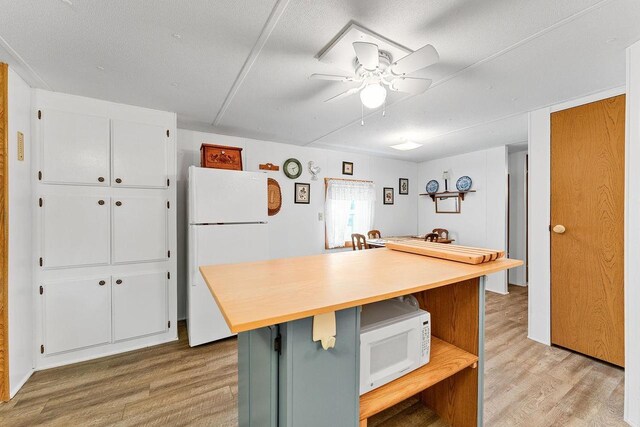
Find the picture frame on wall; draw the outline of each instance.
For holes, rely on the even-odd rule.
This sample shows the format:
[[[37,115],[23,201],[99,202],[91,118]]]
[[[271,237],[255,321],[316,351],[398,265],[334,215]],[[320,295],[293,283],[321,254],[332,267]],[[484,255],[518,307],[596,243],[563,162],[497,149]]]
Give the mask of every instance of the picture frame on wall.
[[[383,204],[386,205],[393,205],[394,203],[394,193],[393,188],[389,187],[384,187],[383,190]]]
[[[295,190],[294,195],[294,203],[299,204],[310,204],[310,183],[295,183],[294,190]]]
[[[349,162],[343,161],[342,164],[342,174],[345,175],[353,175],[353,171],[354,167],[353,162]]]
[[[399,178],[399,194],[402,195],[408,195],[409,193],[409,179],[405,178]]]

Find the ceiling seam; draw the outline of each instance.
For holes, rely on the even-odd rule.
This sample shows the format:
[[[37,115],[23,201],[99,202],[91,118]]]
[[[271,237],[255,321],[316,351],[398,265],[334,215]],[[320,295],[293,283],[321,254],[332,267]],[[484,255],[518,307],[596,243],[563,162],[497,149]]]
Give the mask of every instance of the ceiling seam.
[[[277,0],[265,24],[252,49],[238,74],[216,116],[212,124],[214,127],[219,125],[223,117],[252,67],[276,26],[288,5],[290,0]]]
[[[613,0],[602,0],[597,3],[571,15],[501,50],[478,61],[456,72],[444,77],[431,85],[430,90],[482,65],[493,60],[558,28],[603,6]],[[359,118],[303,144],[305,146],[318,142],[326,137],[356,124],[361,123],[361,118]],[[486,123],[490,123],[497,120],[485,122],[433,136],[421,141],[426,142],[437,137]],[[399,104],[422,94],[418,94],[405,97],[395,102],[385,105],[387,110]],[[365,119],[377,114],[380,111],[376,110],[364,115]]]
[[[41,87],[49,90],[53,90],[49,84],[28,64],[16,50],[12,48],[8,42],[0,35],[0,44],[23,68],[29,75],[30,79],[28,79],[24,76],[20,76],[26,80],[30,80],[33,82],[39,82],[41,85]]]

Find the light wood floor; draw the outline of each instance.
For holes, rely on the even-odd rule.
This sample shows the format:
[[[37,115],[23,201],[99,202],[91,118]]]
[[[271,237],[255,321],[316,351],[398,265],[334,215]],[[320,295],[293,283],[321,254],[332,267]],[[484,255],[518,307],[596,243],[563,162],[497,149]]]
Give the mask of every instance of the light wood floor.
[[[65,425],[161,425],[165,426],[184,425],[235,426],[237,422],[236,405],[237,386],[236,341],[232,339],[191,349],[187,345],[185,326],[181,325],[178,342],[71,366],[36,372],[12,401],[0,405],[0,426]],[[538,426],[623,425],[623,370],[562,349],[545,346],[526,339],[527,313],[526,288],[511,286],[509,295],[487,294],[487,307],[485,401],[485,426]],[[439,426],[444,425],[432,412],[414,400],[409,400],[370,419],[370,426],[390,427],[401,426]]]

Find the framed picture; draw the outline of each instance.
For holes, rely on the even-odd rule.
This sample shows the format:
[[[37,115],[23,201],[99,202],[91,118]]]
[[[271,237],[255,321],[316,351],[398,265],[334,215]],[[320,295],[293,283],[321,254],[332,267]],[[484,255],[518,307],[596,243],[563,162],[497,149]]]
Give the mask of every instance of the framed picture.
[[[343,161],[342,164],[342,174],[345,175],[353,175],[353,162],[347,162]]]
[[[402,195],[408,195],[409,193],[409,180],[406,178],[399,178],[399,194]]]
[[[294,202],[297,204],[310,204],[310,183],[295,183],[295,187]]]
[[[386,205],[393,205],[394,203],[394,193],[393,188],[388,187],[384,187],[386,188],[383,188],[383,203]]]

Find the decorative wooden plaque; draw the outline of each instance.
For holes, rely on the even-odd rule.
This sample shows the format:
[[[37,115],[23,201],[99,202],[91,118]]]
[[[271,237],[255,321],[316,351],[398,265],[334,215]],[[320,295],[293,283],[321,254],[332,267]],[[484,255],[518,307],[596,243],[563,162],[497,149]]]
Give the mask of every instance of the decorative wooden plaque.
[[[202,143],[201,148],[201,167],[243,171],[241,155],[242,148]]]
[[[279,184],[276,180],[272,178],[268,178],[268,215],[273,216],[277,214],[281,209],[282,201],[281,190]]]

